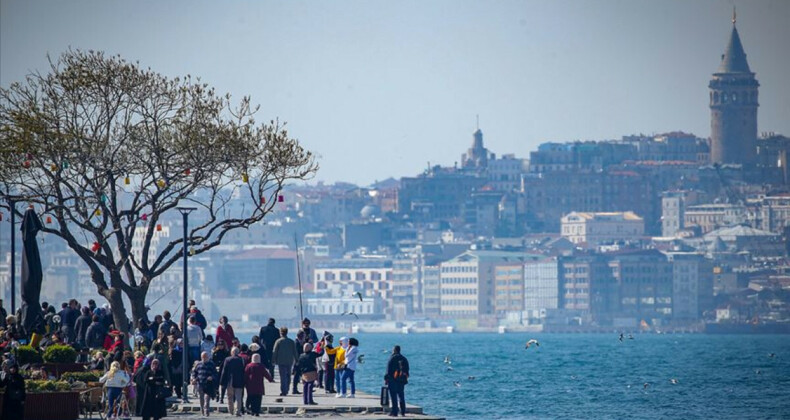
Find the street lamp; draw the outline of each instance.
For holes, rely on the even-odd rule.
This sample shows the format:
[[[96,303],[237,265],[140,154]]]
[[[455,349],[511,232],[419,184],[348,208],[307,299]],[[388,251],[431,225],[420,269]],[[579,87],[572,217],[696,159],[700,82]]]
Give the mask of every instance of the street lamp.
[[[15,201],[10,197],[7,198],[10,211],[10,222],[11,226],[10,231],[11,238],[10,239],[10,253],[11,251],[10,269],[11,295],[11,314],[16,314],[16,308],[15,265],[16,232],[15,231],[15,205]]]
[[[183,222],[183,308],[184,322],[182,326],[183,335],[182,346],[182,365],[183,379],[182,400],[185,404],[189,402],[188,397],[188,388],[190,368],[188,364],[188,350],[189,346],[187,334],[188,309],[187,304],[188,282],[188,217],[191,212],[198,209],[194,207],[177,207],[177,210],[182,214]]]

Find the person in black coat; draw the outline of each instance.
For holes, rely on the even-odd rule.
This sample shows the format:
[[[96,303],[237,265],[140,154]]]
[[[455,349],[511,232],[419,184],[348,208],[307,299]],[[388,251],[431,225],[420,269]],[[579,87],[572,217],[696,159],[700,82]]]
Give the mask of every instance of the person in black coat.
[[[24,378],[18,373],[18,366],[14,363],[4,364],[4,369],[0,376],[0,388],[4,388],[3,401],[2,420],[16,420],[24,418],[24,404],[26,396],[25,391],[25,383]]]
[[[275,325],[275,319],[269,317],[268,324],[260,329],[259,335],[264,352],[264,356],[262,361],[269,371],[273,373],[273,365],[271,359],[274,346],[275,343],[280,337],[279,329]]]
[[[133,381],[137,392],[136,393],[135,416],[141,416],[142,414],[143,403],[144,393],[146,382],[146,377],[150,370],[150,364],[144,362],[142,366],[136,372],[133,377]]]
[[[166,416],[166,410],[165,401],[167,397],[164,374],[160,366],[160,362],[156,359],[151,362],[151,369],[145,374],[142,407],[140,411],[143,420],[147,420],[151,419],[156,420]]]
[[[97,315],[92,316],[92,322],[86,331],[86,346],[92,349],[99,349],[103,348],[106,335],[107,331]]]
[[[86,346],[86,341],[87,331],[89,327],[92,322],[92,318],[88,307],[81,307],[81,315],[76,319],[75,325],[76,343],[82,346]]]
[[[409,372],[409,364],[407,359],[401,355],[401,349],[399,345],[393,347],[393,353],[388,362],[387,369],[384,379],[389,389],[391,410],[389,416],[398,416],[398,407],[400,404],[400,412],[402,416],[406,416],[405,390],[405,386],[408,382]]]

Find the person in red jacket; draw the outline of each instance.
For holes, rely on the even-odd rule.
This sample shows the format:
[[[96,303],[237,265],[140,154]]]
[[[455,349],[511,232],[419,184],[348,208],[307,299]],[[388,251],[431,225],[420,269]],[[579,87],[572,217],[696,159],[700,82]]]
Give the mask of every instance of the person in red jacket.
[[[227,348],[231,348],[232,341],[235,337],[234,332],[232,326],[228,322],[228,318],[225,316],[221,316],[219,321],[219,325],[217,328],[215,336],[216,336],[216,341],[224,340]]]
[[[248,395],[247,399],[250,411],[253,416],[259,416],[260,413],[262,397],[265,393],[265,388],[263,378],[267,379],[270,383],[274,382],[272,376],[261,362],[260,354],[254,353],[252,356],[252,360],[245,368],[245,387]]]

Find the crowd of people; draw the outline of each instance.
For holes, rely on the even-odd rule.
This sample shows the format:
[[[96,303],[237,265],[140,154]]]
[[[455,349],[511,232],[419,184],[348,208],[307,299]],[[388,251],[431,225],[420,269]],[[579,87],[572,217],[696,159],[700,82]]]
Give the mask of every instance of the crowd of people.
[[[286,327],[277,327],[272,317],[248,343],[242,343],[225,316],[220,317],[214,336],[207,334],[208,325],[205,317],[192,300],[188,315],[176,323],[168,310],[150,320],[146,318],[137,320],[130,342],[115,324],[108,304],[98,308],[92,299],[83,307],[75,299],[63,304],[58,313],[52,305],[43,302],[41,323],[33,334],[26,333],[14,315],[4,316],[0,321],[0,350],[4,353],[3,380],[12,386],[20,371],[10,350],[25,342],[42,351],[54,344],[70,345],[78,351],[77,362],[89,365],[90,369],[104,372],[100,379],[106,388],[108,415],[117,411],[124,395],[133,413],[146,419],[158,419],[166,416],[166,399],[174,394],[181,399],[185,377],[193,386],[194,394],[198,397],[203,415],[209,416],[211,402],[224,403],[227,396],[229,414],[260,416],[262,398],[265,393],[264,381],[274,382],[275,371],[280,379],[280,396],[301,394],[303,405],[315,405],[314,393],[317,387],[338,398],[355,398],[356,390],[355,375],[359,361],[359,341],[355,338],[340,337],[335,345],[334,335],[325,330],[319,337],[307,317],[292,339]],[[396,345],[385,376],[393,400],[391,415],[397,415],[400,400],[401,415],[405,415],[403,388],[408,377],[408,364]],[[184,351],[187,355],[187,366],[183,365]],[[0,315],[5,313],[0,300]]]

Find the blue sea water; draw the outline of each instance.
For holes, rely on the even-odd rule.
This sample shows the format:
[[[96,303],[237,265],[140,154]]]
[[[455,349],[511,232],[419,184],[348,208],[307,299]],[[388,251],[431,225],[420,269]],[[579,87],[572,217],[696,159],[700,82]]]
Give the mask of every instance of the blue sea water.
[[[394,344],[400,344],[411,365],[410,383],[406,389],[407,402],[422,406],[427,414],[440,415],[452,419],[490,418],[495,419],[553,419],[557,418],[634,419],[672,418],[677,419],[790,419],[790,336],[774,335],[668,335],[638,334],[631,340],[619,341],[617,335],[595,334],[361,334],[357,335],[365,362],[357,372],[357,387],[364,391],[377,394],[382,384],[388,353]],[[524,344],[530,338],[536,338],[541,344],[525,350]],[[446,355],[450,355],[452,371],[443,361]]]

